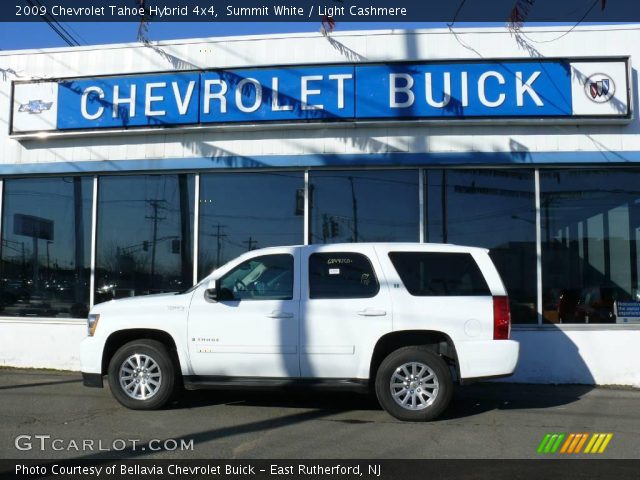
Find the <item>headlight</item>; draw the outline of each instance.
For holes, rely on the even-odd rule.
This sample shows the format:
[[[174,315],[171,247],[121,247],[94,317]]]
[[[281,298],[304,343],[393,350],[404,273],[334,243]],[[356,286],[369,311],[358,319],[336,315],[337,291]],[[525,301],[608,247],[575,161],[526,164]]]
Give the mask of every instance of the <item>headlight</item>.
[[[97,326],[100,316],[99,314],[90,314],[88,317],[88,321],[87,325],[88,329],[88,336],[93,336]]]

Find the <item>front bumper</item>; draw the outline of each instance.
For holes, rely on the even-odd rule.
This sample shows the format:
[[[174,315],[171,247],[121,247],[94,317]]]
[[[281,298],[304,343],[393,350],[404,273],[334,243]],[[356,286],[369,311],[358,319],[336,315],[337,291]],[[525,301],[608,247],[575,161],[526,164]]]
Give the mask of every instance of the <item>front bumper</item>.
[[[519,354],[519,342],[512,340],[486,340],[488,341],[462,342],[456,345],[458,356],[460,372],[460,377],[462,381],[468,381],[472,379],[479,379],[503,377],[513,374],[517,365]]]

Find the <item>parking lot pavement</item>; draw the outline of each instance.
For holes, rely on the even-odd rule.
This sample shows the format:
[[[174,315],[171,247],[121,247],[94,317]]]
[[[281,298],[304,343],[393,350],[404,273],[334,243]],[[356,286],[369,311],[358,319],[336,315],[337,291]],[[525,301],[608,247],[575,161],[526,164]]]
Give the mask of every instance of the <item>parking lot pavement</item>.
[[[26,459],[31,458],[161,458],[184,459],[192,458],[221,459],[246,458],[358,458],[362,459],[425,458],[537,458],[536,450],[546,433],[614,433],[606,451],[597,458],[640,458],[640,390],[570,386],[549,386],[496,383],[478,384],[457,388],[452,405],[443,418],[427,424],[404,423],[397,421],[381,410],[373,398],[357,394],[317,392],[294,393],[226,392],[205,391],[187,392],[166,410],[148,412],[127,410],[115,402],[108,389],[83,388],[79,373],[8,369],[0,369],[0,458]],[[149,451],[164,445],[170,450]],[[577,457],[590,458],[595,456],[582,453]]]

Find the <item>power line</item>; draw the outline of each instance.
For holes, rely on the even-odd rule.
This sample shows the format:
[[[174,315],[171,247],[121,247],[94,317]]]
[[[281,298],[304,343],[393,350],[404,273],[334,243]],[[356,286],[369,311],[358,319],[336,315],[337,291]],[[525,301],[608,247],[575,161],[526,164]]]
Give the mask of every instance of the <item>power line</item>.
[[[84,44],[89,44],[89,42],[76,30],[73,27],[70,23],[64,22],[63,22],[65,26],[69,28],[69,30],[75,34]]]
[[[522,35],[524,37],[531,42],[540,44],[545,43],[549,43],[557,41],[566,36],[573,31],[580,25],[593,9],[597,4],[599,0],[594,0],[592,4],[580,19],[568,30],[562,34],[552,39],[542,40],[537,40],[533,39],[522,32],[518,30],[518,34]]]
[[[66,43],[70,46],[80,46],[80,44],[75,38],[72,34],[71,34],[46,10],[47,13],[41,17],[60,38]],[[27,3],[38,10],[43,7],[39,0],[27,0]]]

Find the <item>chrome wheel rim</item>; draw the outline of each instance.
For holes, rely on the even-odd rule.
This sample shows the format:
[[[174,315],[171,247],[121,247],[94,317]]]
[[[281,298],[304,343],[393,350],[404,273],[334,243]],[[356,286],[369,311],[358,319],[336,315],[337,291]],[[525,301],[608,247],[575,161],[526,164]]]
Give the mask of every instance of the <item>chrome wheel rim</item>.
[[[437,397],[439,390],[439,384],[438,379],[434,371],[428,365],[418,362],[410,362],[402,365],[395,370],[391,377],[390,384],[391,395],[395,402],[403,408],[414,411],[424,409],[433,404]]]
[[[150,356],[143,354],[133,354],[126,359],[121,365],[119,372],[119,382],[122,389],[127,396],[136,400],[146,400],[154,396],[159,390],[162,380],[162,373],[160,368],[156,361]]]

